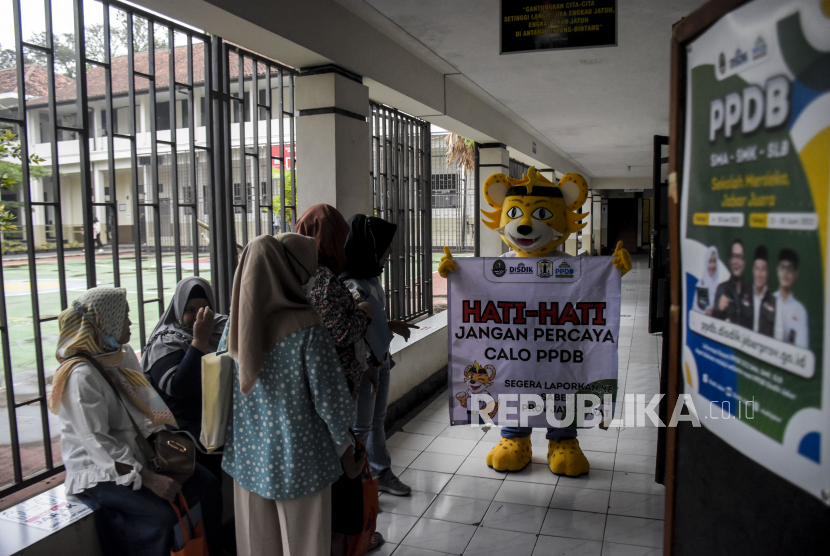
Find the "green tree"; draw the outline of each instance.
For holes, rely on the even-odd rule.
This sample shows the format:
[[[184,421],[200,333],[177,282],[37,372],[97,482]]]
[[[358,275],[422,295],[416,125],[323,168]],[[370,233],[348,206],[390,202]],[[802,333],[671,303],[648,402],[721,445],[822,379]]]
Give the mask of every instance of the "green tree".
[[[149,28],[148,23],[144,18],[133,17],[133,43],[135,52],[146,52],[149,48]],[[112,35],[117,38],[117,44],[124,49],[124,54],[126,54],[127,37],[127,13],[119,11],[116,16],[119,25],[113,25]],[[160,25],[155,25],[153,36],[155,51],[168,50],[168,28]]]
[[[55,73],[75,78],[75,57],[74,36],[71,32],[54,37]],[[46,68],[48,64],[48,58],[45,53],[30,49],[24,49],[24,66],[38,65]],[[3,49],[0,45],[0,69],[10,69],[16,67],[17,56],[15,49]],[[47,47],[45,31],[32,35],[28,42]]]
[[[292,176],[291,172],[287,170],[284,174],[285,178],[285,186],[286,204],[289,204],[292,197]],[[272,206],[273,214],[276,215],[282,219],[281,201],[281,197],[279,193],[279,185],[276,185],[278,194],[273,197],[272,202]],[[296,177],[296,168],[293,173]],[[289,218],[288,225],[291,221]]]
[[[65,33],[54,37],[55,73],[75,79],[77,74],[75,59],[76,54],[74,33]],[[85,33],[86,58],[105,62],[106,42],[103,24],[91,24],[86,27]],[[119,11],[111,22],[110,45],[112,57],[127,55],[127,14]],[[133,43],[135,52],[147,52],[149,44],[148,22],[136,16],[133,20]],[[36,65],[47,67],[48,59],[45,53],[30,49],[24,49],[24,62],[25,66]],[[156,24],[154,32],[154,44],[157,51],[168,50],[168,28]],[[3,49],[0,44],[0,69],[10,69],[16,66],[17,57],[15,49]],[[28,42],[47,47],[45,31],[31,35]],[[88,64],[87,72],[93,67]]]
[[[14,51],[10,49],[2,49],[2,45],[0,45],[0,69],[7,69],[14,68],[16,63],[16,55]]]
[[[5,133],[0,132],[0,188],[14,190],[14,185],[22,181],[22,165],[8,160],[15,159],[23,161],[20,144],[16,135],[9,130],[5,130]],[[49,169],[38,166],[45,160],[34,154],[28,156],[29,172],[31,178],[42,178],[50,175]],[[0,231],[9,231],[17,228],[13,223],[14,217],[5,207],[6,206],[0,203]]]

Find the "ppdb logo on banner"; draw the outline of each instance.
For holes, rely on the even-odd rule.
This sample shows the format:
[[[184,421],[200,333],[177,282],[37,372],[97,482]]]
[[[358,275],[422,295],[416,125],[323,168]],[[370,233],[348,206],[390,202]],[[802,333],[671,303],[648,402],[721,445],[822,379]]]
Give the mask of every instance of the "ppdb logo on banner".
[[[617,392],[621,286],[620,271],[614,268],[610,257],[569,257],[565,258],[458,258],[456,271],[449,278],[449,371],[451,421],[453,425],[478,423],[478,413],[484,409],[486,419],[502,425],[512,425],[521,416],[521,427],[572,426],[566,419],[568,414],[578,427],[593,427],[603,414],[610,419]]]

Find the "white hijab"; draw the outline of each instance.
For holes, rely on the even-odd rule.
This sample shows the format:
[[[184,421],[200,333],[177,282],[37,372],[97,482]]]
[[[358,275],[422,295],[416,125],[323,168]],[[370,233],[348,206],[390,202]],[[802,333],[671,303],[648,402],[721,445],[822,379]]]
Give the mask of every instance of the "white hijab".
[[[716,292],[719,283],[718,276],[719,276],[718,267],[719,259],[717,247],[711,245],[706,252],[701,277],[698,283],[698,288],[705,287],[708,291],[708,305],[702,309],[698,304],[697,293],[696,291],[693,309],[702,312],[714,305]],[[715,266],[715,270],[713,274],[709,274],[709,261],[714,253],[716,262]]]

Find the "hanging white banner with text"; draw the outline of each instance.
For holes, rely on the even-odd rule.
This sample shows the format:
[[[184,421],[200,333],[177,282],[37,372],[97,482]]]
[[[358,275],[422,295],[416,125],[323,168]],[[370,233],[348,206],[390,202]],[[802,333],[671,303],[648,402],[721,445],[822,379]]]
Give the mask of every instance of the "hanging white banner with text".
[[[456,270],[449,277],[448,292],[450,413],[453,426],[480,421],[472,416],[474,407],[500,425],[543,427],[566,419],[566,404],[577,400],[575,394],[594,394],[601,404],[583,406],[586,414],[597,416],[606,408],[603,404],[615,400],[617,391],[621,285],[620,271],[614,268],[610,257],[545,258],[458,258]],[[530,406],[537,414],[523,412],[526,422],[507,422],[520,419],[519,403]],[[595,426],[599,418],[585,420],[584,426]]]

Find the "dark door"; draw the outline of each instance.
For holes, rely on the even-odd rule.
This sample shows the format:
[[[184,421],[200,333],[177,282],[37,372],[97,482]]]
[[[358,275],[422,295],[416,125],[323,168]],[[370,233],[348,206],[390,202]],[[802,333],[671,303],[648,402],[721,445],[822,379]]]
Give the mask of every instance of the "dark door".
[[[636,198],[613,199],[608,200],[608,229],[607,233],[609,254],[613,251],[616,246],[618,241],[623,241],[623,245],[631,252],[636,252],[639,221],[638,216],[638,204]]]

